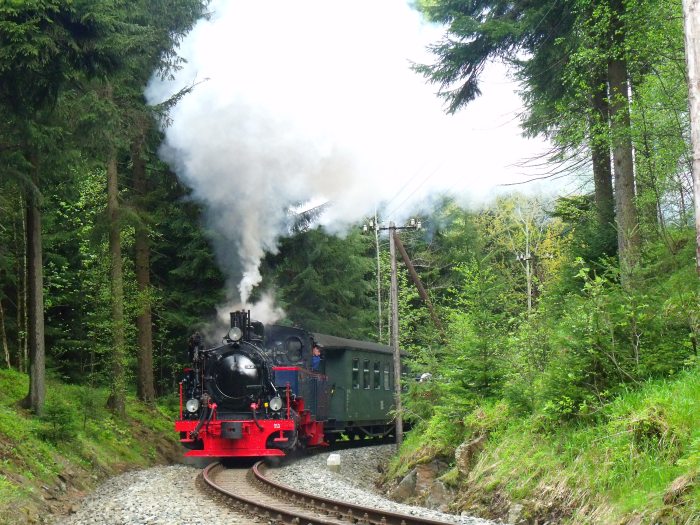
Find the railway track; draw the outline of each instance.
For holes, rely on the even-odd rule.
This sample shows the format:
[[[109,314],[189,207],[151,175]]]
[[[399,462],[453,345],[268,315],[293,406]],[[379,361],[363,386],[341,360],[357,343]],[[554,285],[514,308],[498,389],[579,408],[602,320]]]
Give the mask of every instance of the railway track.
[[[202,476],[204,482],[212,490],[229,498],[240,510],[272,523],[296,525],[339,524],[384,525],[443,525],[447,522],[425,519],[414,516],[375,509],[321,497],[296,490],[286,485],[269,480],[265,475],[268,468],[263,462],[259,462],[249,469],[227,468],[220,463],[213,463],[204,469]]]

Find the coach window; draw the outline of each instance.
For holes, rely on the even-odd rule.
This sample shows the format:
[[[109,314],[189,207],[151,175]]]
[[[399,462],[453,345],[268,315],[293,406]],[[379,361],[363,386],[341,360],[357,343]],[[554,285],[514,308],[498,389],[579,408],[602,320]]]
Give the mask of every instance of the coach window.
[[[384,389],[386,390],[390,390],[390,375],[389,366],[388,364],[384,364]]]
[[[373,381],[375,390],[376,389],[380,389],[381,387],[381,371],[380,366],[381,366],[379,362],[375,362],[374,365],[374,381]]]
[[[370,361],[368,360],[364,360],[363,367],[363,379],[364,389],[369,389],[371,388],[370,381]]]
[[[360,389],[359,380],[359,358],[354,358],[352,361],[352,389]]]

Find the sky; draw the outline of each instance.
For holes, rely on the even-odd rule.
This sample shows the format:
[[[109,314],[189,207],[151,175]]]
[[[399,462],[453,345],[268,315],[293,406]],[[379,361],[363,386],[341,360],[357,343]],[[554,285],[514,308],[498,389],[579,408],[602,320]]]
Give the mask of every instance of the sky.
[[[444,102],[435,95],[438,88],[410,69],[410,63],[431,63],[435,60],[425,48],[440,39],[445,29],[427,23],[403,0],[215,1],[210,4],[211,18],[199,22],[181,45],[180,54],[187,61],[170,81],[154,77],[145,92],[150,103],[158,103],[185,86],[198,84],[173,110],[161,155],[204,206],[206,225],[211,229],[217,258],[229,278],[229,297],[244,302],[260,280],[258,264],[266,252],[275,252],[279,238],[285,234],[289,207],[306,202],[331,202],[321,221],[330,232],[341,234],[380,206],[387,220],[403,221],[430,195],[446,191],[472,207],[486,201],[503,184],[523,181],[534,175],[517,164],[546,150],[546,143],[522,138],[517,116],[523,107],[503,64],[488,65],[481,84],[483,95],[454,116],[445,115]]]

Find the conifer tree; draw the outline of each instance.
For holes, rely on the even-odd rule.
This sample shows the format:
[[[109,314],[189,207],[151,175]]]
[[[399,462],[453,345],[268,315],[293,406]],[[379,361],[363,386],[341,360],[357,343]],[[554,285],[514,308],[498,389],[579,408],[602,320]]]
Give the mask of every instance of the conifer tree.
[[[448,112],[454,112],[480,94],[479,78],[488,60],[501,59],[512,65],[528,88],[530,107],[538,113],[529,117],[528,128],[533,133],[550,133],[556,137],[566,137],[559,122],[578,121],[581,108],[564,108],[560,101],[574,102],[584,81],[569,86],[562,80],[566,75],[568,66],[586,46],[587,66],[593,65],[593,78],[588,67],[586,91],[579,99],[585,100],[584,112],[590,115],[588,136],[594,173],[595,197],[599,219],[604,227],[610,221],[612,201],[609,155],[611,145],[614,159],[616,215],[620,256],[624,279],[638,262],[640,243],[639,231],[634,198],[634,172],[628,98],[627,94],[628,78],[625,46],[624,7],[621,1],[614,0],[608,5],[551,1],[533,4],[526,2],[507,3],[497,0],[484,3],[443,1],[421,3],[421,8],[430,19],[449,24],[447,38],[430,48],[439,59],[434,65],[418,65],[416,69],[441,87],[440,94],[448,100]],[[583,39],[577,27],[584,27]],[[607,144],[608,126],[611,144]],[[543,116],[549,121],[538,121]]]
[[[124,412],[125,378],[124,298],[120,238],[122,215],[119,199],[118,155],[120,149],[125,150],[127,145],[134,156],[131,160],[135,176],[141,190],[146,174],[142,169],[143,139],[152,120],[151,111],[144,104],[143,89],[154,70],[166,74],[179,63],[176,48],[180,40],[204,12],[205,3],[200,0],[179,1],[169,0],[154,2],[143,0],[136,2],[98,2],[88,7],[95,22],[101,72],[107,86],[105,100],[115,118],[110,129],[105,134],[112,145],[107,148],[109,241],[112,265],[113,336],[114,340],[112,390],[109,404],[118,413]],[[152,352],[150,307],[146,302],[138,318],[140,348],[139,352],[138,391],[142,399],[149,402],[153,400]],[[138,250],[137,274],[143,298],[148,298],[148,257],[147,234],[142,231],[143,222],[138,225]]]
[[[77,16],[74,5],[56,0],[29,0],[25,2],[3,3],[0,8],[0,108],[6,117],[2,131],[2,156],[11,161],[5,168],[6,173],[15,178],[23,189],[26,205],[27,309],[30,385],[25,405],[37,413],[42,413],[45,394],[45,348],[41,208],[41,189],[45,174],[42,169],[45,146],[53,141],[47,135],[56,130],[50,121],[51,113],[67,83],[74,77],[81,63],[80,49],[77,45],[78,36],[86,29]]]

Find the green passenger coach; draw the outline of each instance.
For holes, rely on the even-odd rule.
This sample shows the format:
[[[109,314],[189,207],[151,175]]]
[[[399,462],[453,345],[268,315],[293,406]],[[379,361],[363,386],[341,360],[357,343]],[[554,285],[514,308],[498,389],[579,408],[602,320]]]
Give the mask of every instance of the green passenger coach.
[[[369,436],[382,436],[393,432],[394,426],[390,412],[394,407],[394,377],[393,354],[390,346],[315,333],[312,339],[323,348],[323,358],[321,362],[321,372],[328,377],[329,398],[328,417],[325,429],[327,441],[334,441],[341,433],[345,433],[351,438]]]

